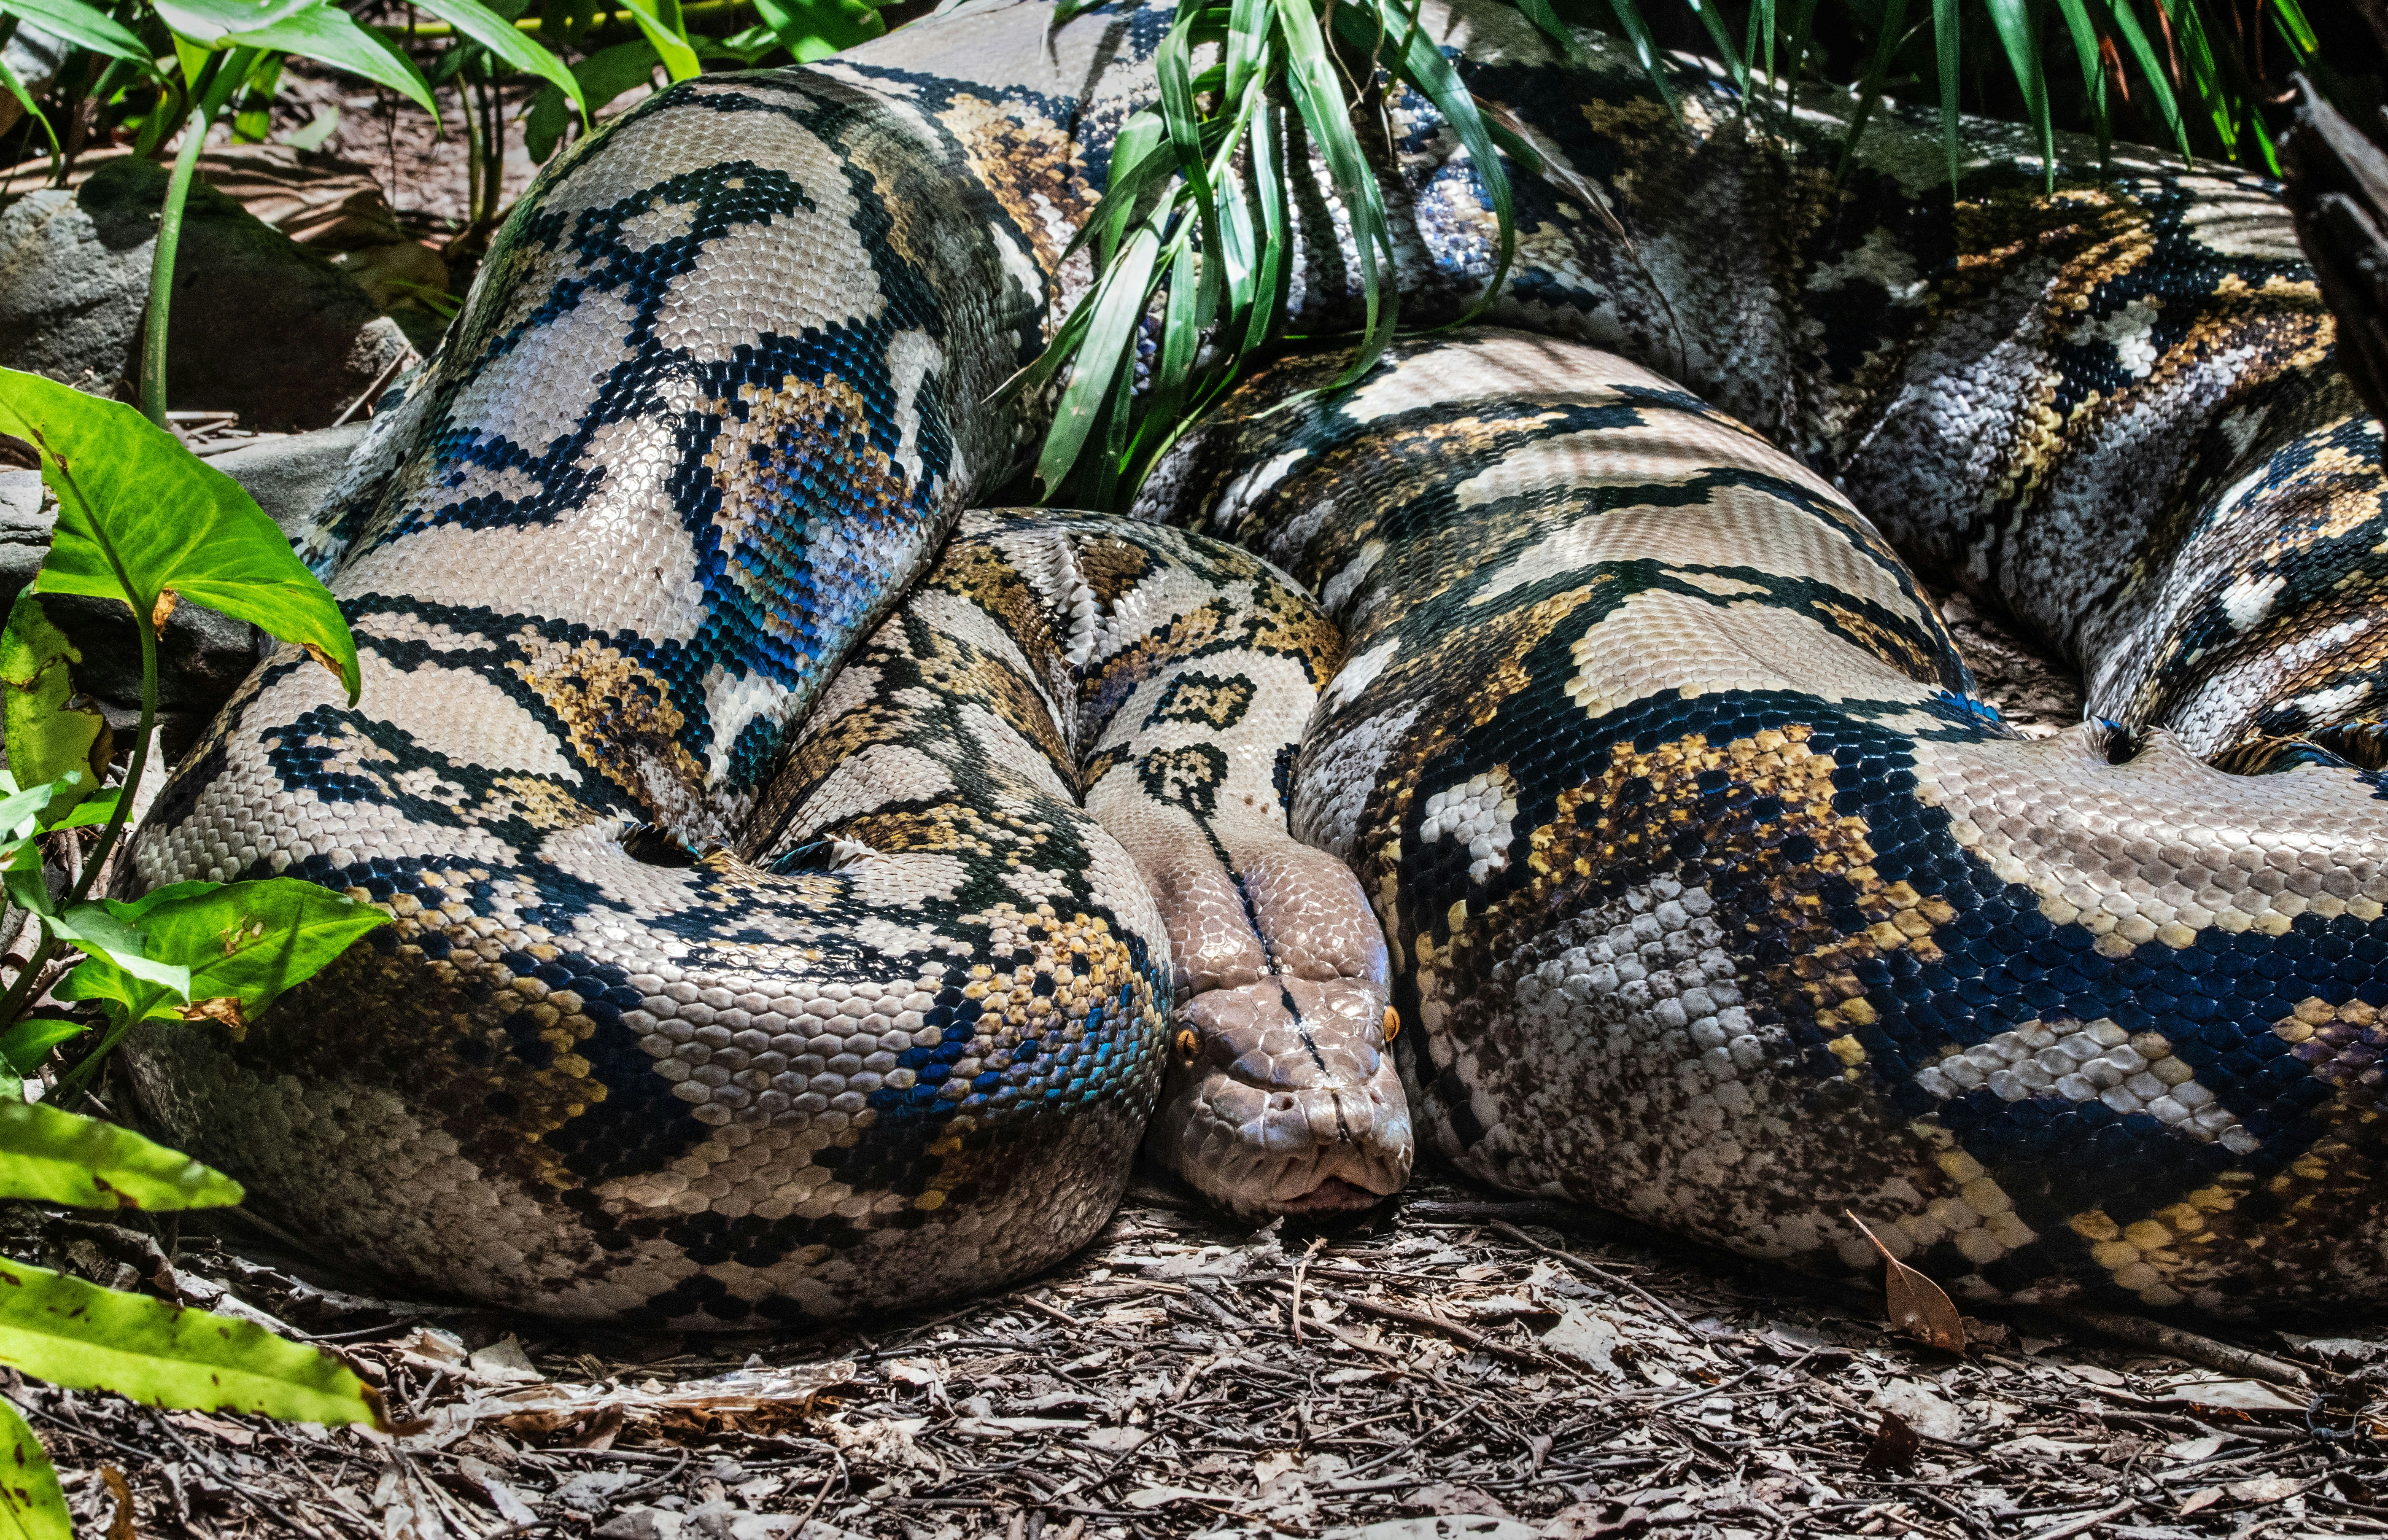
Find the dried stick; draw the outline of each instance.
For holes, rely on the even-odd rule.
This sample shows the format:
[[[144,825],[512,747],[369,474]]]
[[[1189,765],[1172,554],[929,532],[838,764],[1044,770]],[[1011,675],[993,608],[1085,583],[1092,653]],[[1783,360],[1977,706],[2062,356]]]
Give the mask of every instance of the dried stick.
[[[2307,1372],[2293,1364],[2140,1317],[2083,1305],[2041,1306],[2043,1312],[2068,1322],[2087,1327],[2134,1345],[2153,1349],[2211,1369],[2311,1391],[2316,1388]]]

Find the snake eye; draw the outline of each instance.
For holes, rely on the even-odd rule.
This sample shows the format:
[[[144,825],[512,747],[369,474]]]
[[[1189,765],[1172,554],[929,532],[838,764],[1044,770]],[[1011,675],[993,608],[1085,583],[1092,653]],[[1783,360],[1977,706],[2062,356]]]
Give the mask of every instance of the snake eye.
[[[1175,1045],[1178,1054],[1187,1063],[1191,1064],[1197,1056],[1200,1045],[1197,1034],[1192,1029],[1181,1029],[1176,1036]]]
[[[1396,1039],[1401,1029],[1401,1020],[1397,1010],[1389,1006],[1384,1013],[1382,1027],[1382,1039],[1384,1042],[1390,1043]]]

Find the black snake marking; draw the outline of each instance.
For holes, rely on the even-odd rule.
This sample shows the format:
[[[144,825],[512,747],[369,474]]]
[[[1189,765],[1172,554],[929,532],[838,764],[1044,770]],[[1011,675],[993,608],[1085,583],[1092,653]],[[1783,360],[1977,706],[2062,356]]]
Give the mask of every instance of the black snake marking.
[[[699,1325],[816,1317],[996,1285],[1065,1255],[1101,1221],[1141,1128],[1209,1193],[1247,1212],[1365,1201],[1406,1175],[1410,1117],[1464,1168],[1825,1271],[1866,1265],[1846,1205],[1898,1251],[1976,1295],[2043,1300],[2087,1289],[2212,1308],[2373,1297],[2383,1288],[2376,1006],[2388,1003],[2376,785],[2378,437],[2331,362],[2331,329],[2269,185],[2128,150],[2045,191],[2022,133],[1986,124],[1953,203],[1931,126],[1892,111],[1839,183],[1830,105],[1748,115],[1719,80],[1684,75],[1686,133],[1601,39],[1576,67],[1507,6],[1471,0],[1422,13],[1479,96],[1508,112],[1562,174],[1518,181],[1519,267],[1475,337],[1408,347],[1345,400],[1256,417],[1333,360],[1296,356],[1259,376],[1155,473],[1145,507],[1259,543],[1350,628],[1350,652],[1296,588],[1209,540],[984,514],[932,566],[946,530],[1010,473],[1036,425],[983,405],[1088,281],[1061,252],[1091,205],[1169,12],[1111,6],[1055,29],[1041,4],[969,5],[816,68],[684,82],[558,158],[507,225],[438,359],[379,420],[309,544],[359,633],[368,693],[349,712],[295,655],[268,662],[164,790],[136,845],[137,883],[287,869],[387,903],[400,921],[247,1033],[150,1030],[131,1046],[144,1106],[300,1231],[417,1285],[562,1313]],[[1491,275],[1492,224],[1473,170],[1425,103],[1396,91],[1380,158],[1409,320],[1455,317]],[[2106,725],[2023,746],[1983,707],[1910,574],[1858,508],[1917,559],[2015,610],[2082,663]],[[1355,302],[1335,211],[1314,175],[1296,188],[1292,307],[1301,331],[1346,323]],[[1118,655],[1152,701],[1105,718],[1102,660]],[[1364,886],[1280,838],[1287,808]]]

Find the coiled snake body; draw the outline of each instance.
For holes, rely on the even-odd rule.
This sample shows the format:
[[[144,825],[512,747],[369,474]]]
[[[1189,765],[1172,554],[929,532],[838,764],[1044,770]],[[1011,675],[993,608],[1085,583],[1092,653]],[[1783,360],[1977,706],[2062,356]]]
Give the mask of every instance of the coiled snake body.
[[[1254,374],[1156,469],[1132,521],[968,510],[1007,477],[1033,426],[984,405],[1087,278],[1061,251],[1087,212],[1167,12],[968,6],[816,69],[684,82],[569,151],[511,219],[438,360],[378,423],[311,542],[361,641],[366,693],[353,711],[295,653],[267,661],[161,794],[136,846],[141,883],[289,870],[387,904],[397,922],[235,1041],[209,1027],[147,1030],[131,1046],[144,1107],[302,1235],[417,1286],[557,1313],[698,1326],[819,1317],[996,1285],[1064,1256],[1103,1221],[1139,1140],[1238,1213],[1353,1207],[1402,1184],[1417,1127],[1461,1168],[1821,1271],[1869,1265],[1855,1226],[1971,1296],[2047,1300],[2086,1290],[2222,1310],[2388,1292],[2377,1094],[2388,991],[2388,813],[2375,773],[2380,441],[2330,362],[2331,325],[2267,185],[2120,153],[2108,177],[2068,165],[2050,194],[2019,138],[1973,165],[1953,205],[1927,128],[1878,125],[1843,183],[1829,114],[1744,114],[1721,83],[1686,78],[1683,130],[1612,50],[1572,64],[1509,9],[1468,0],[1423,21],[1555,167],[1518,183],[1519,264],[1480,330],[1402,345],[1353,390],[1268,411],[1342,362],[1299,352]],[[1409,319],[1456,316],[1491,275],[1492,220],[1465,157],[1423,102],[1395,92],[1382,157]],[[2101,723],[2026,743],[1985,707],[1908,570],[1860,508],[1913,554],[2022,614],[2082,663]],[[1353,310],[1334,209],[1311,182],[1293,203],[1297,329],[1328,332]]]

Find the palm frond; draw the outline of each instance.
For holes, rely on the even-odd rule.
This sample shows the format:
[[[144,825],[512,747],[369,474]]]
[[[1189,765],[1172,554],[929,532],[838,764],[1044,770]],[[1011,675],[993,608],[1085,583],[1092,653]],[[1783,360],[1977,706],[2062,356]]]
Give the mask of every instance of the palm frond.
[[[1390,224],[1355,120],[1383,122],[1385,92],[1402,85],[1429,99],[1466,149],[1497,220],[1498,256],[1486,303],[1508,272],[1516,244],[1507,165],[1538,170],[1532,149],[1477,104],[1454,60],[1418,25],[1417,0],[1183,0],[1157,57],[1161,99],[1127,122],[1112,153],[1111,184],[1078,242],[1093,245],[1099,277],[1037,360],[1003,388],[1010,395],[1046,391],[1067,375],[1036,470],[1047,499],[1108,509],[1125,500],[1161,452],[1263,352],[1288,338],[1286,254],[1293,219],[1291,165],[1315,152],[1350,225],[1361,322],[1347,384],[1372,364],[1401,325]],[[1908,0],[1511,0],[1572,58],[1584,54],[1569,23],[1615,33],[1681,122],[1670,50],[1710,53],[1753,109],[1788,105],[1796,92],[1850,80],[1841,175],[1886,98],[1936,107],[1952,190],[1962,196],[1967,112],[2004,118],[2029,127],[2051,189],[2059,173],[2058,133],[2091,133],[2102,164],[2117,132],[2168,138],[2186,164],[2197,154],[2270,170],[2283,71],[2272,60],[2320,74],[2321,38],[2301,0],[1930,0],[1928,15],[1911,19]],[[2077,67],[2078,90],[2050,76],[2050,57],[2068,52]],[[1966,65],[2002,57],[2002,70]]]

